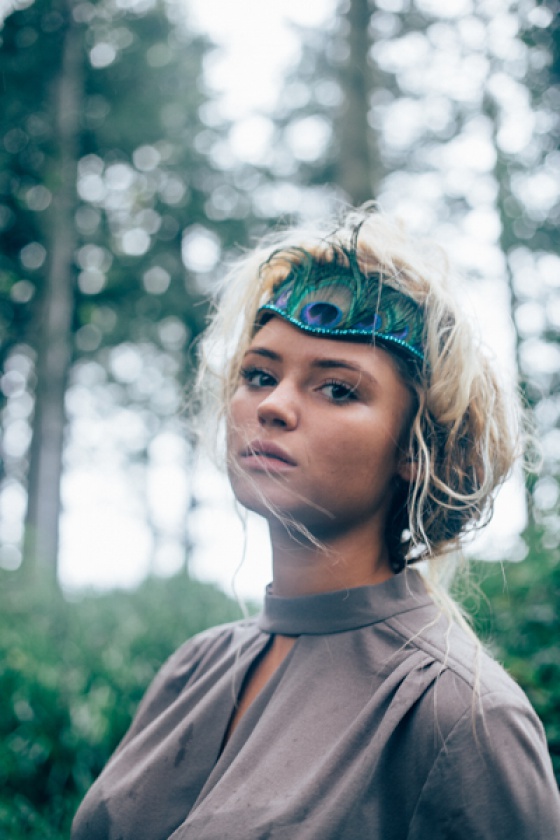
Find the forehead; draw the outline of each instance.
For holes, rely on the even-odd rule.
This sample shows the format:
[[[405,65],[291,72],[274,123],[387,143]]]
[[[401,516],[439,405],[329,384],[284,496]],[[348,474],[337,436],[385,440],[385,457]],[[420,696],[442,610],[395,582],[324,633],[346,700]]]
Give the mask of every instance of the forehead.
[[[392,355],[379,345],[361,342],[321,337],[306,333],[276,315],[266,322],[253,337],[247,352],[256,352],[269,350],[280,357],[280,360],[301,365],[311,364],[318,360],[330,360],[344,362],[357,366],[378,376],[381,372],[386,376],[402,380],[398,365]]]

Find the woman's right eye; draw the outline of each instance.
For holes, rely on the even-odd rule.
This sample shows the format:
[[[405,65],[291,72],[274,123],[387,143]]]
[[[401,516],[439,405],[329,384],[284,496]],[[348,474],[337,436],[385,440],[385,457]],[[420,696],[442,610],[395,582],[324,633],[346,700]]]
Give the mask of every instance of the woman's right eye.
[[[243,380],[248,386],[256,389],[259,388],[273,387],[276,383],[275,378],[270,374],[264,370],[257,368],[242,368],[241,372],[241,376]]]

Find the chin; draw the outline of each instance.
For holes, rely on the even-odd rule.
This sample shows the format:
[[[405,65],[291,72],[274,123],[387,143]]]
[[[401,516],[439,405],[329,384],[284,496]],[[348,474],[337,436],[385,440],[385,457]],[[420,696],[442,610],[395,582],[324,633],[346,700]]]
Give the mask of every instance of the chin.
[[[281,477],[259,473],[254,476],[235,468],[228,467],[228,476],[231,488],[237,501],[245,508],[265,517],[276,515],[281,517],[285,513],[289,518],[291,514],[287,508],[294,508],[294,496],[282,481]]]
[[[260,494],[254,487],[250,487],[235,485],[232,481],[232,487],[236,501],[242,506],[248,510],[259,515],[268,520],[281,521],[285,519],[292,520],[294,516],[290,506],[274,499],[273,494]]]
[[[329,512],[333,500],[311,502],[304,491],[298,492],[293,490],[278,476],[271,476],[260,473],[253,476],[230,467],[228,471],[230,483],[237,502],[248,510],[264,518],[271,525],[280,523],[289,529],[291,525],[300,540],[302,533],[310,533],[319,540],[323,540],[352,526],[356,519],[356,512],[354,508],[336,514]]]

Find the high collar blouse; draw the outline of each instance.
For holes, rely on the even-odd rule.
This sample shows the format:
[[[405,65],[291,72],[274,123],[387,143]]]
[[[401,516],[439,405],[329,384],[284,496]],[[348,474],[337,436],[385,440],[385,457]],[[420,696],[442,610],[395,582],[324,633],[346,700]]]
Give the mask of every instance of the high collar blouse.
[[[406,575],[395,576],[380,584],[296,597],[279,597],[274,595],[271,585],[267,586],[263,611],[257,620],[259,627],[267,633],[289,635],[323,635],[343,632],[374,625],[394,616],[433,605],[419,574],[411,572]]]
[[[560,803],[540,723],[520,689],[468,636],[440,613],[417,572],[410,570],[379,585],[295,598],[278,598],[268,589],[262,614],[254,619],[214,628],[188,641],[163,667],[145,697],[125,739],[85,799],[75,819],[71,840],[445,840],[549,840],[560,835]],[[224,740],[245,675],[275,634],[297,636],[293,648],[240,720],[224,747]]]

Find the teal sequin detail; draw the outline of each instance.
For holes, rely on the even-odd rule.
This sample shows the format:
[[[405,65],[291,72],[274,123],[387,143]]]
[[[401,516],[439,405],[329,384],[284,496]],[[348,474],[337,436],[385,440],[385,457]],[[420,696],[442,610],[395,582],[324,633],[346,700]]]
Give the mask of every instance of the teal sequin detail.
[[[275,288],[270,300],[259,309],[259,321],[266,313],[277,314],[305,332],[332,338],[353,338],[379,342],[418,361],[423,361],[423,319],[421,307],[406,295],[388,284],[376,273],[366,275],[358,268],[356,260],[344,252],[344,257],[351,264],[344,264],[337,259],[327,262],[317,262],[312,255],[301,249],[294,249],[295,260],[287,277]],[[281,255],[289,258],[290,251]]]

